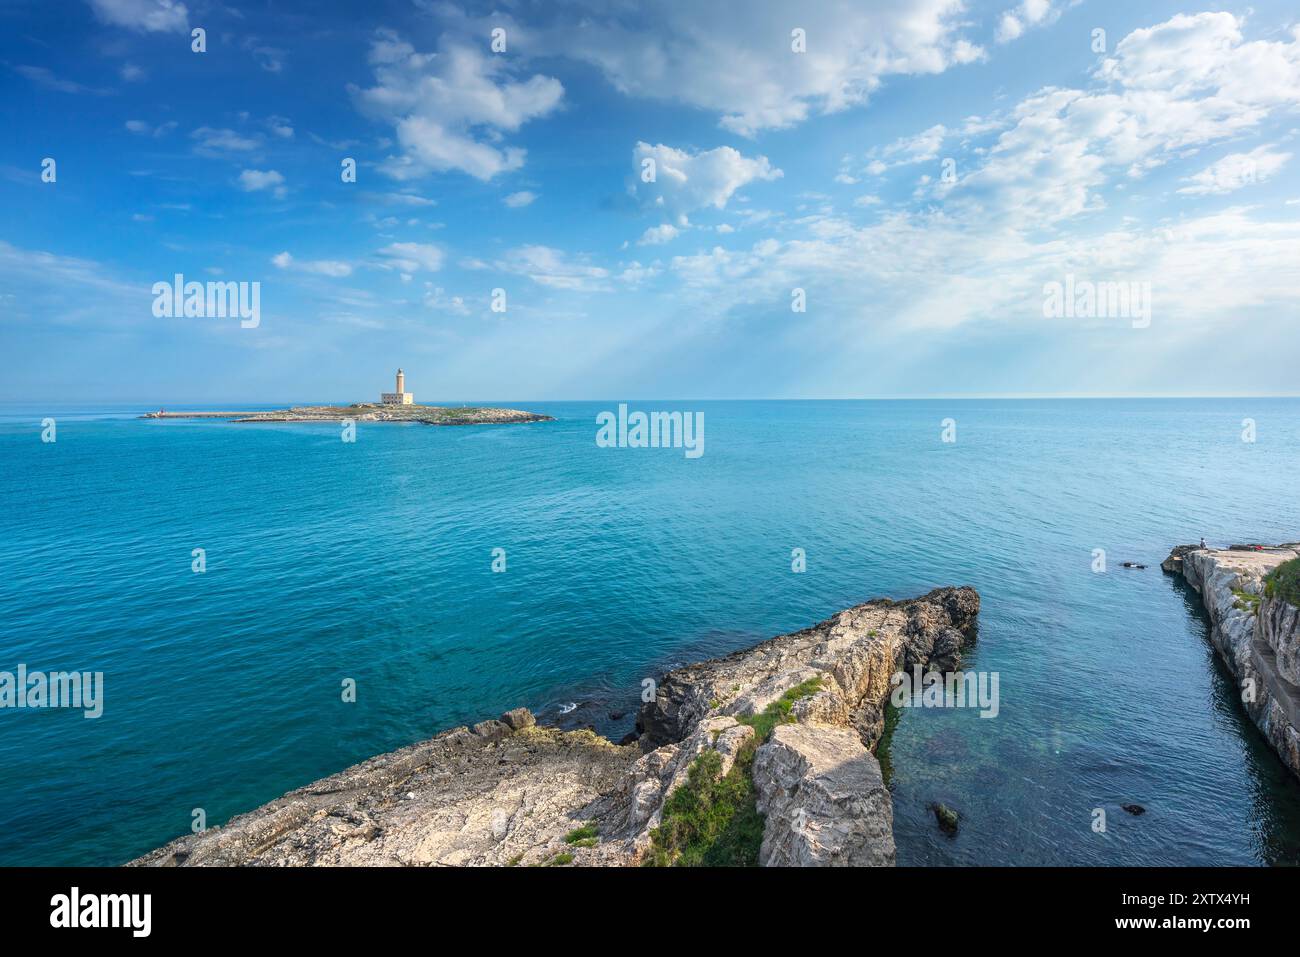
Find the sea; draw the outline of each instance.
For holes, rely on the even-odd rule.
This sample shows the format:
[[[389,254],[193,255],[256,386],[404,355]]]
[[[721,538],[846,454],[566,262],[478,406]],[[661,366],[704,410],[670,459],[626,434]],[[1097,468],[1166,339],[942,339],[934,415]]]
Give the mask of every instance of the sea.
[[[632,730],[644,679],[807,626],[874,597],[908,598],[945,585],[973,585],[983,598],[977,638],[963,658],[966,670],[998,676],[998,715],[983,718],[978,708],[902,708],[887,746],[900,865],[1264,865],[1300,863],[1300,783],[1287,772],[1242,711],[1239,690],[1212,650],[1198,597],[1158,566],[1173,544],[1300,541],[1300,399],[480,402],[543,412],[556,420],[525,425],[454,427],[360,422],[350,443],[338,425],[140,419],[145,407],[0,405],[0,670],[102,672],[102,715],[71,708],[0,708],[0,865],[119,865],[189,831],[197,819],[211,826],[366,758],[526,705],[544,722],[621,737]],[[598,445],[599,415],[629,409],[689,413],[703,429],[703,451]],[[940,801],[961,815],[957,833],[940,831],[930,807]]]

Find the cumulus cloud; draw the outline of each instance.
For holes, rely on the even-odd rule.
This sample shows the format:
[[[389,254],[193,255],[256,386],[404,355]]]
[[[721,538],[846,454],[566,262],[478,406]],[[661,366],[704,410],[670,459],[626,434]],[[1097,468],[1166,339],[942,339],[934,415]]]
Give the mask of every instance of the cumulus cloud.
[[[1000,121],[1001,131],[992,147],[969,157],[955,183],[923,176],[918,210],[883,212],[878,221],[862,227],[826,211],[799,220],[803,233],[760,240],[747,249],[716,248],[670,260],[672,274],[717,310],[779,303],[794,285],[820,290],[819,309],[850,316],[869,301],[871,315],[889,315],[903,327],[947,327],[969,322],[1041,321],[1042,285],[1071,273],[1100,281],[1151,281],[1156,319],[1172,339],[1183,324],[1209,323],[1242,310],[1291,301],[1300,293],[1300,225],[1243,208],[1180,218],[1174,227],[1128,219],[1101,231],[1079,229],[1072,219],[1105,210],[1105,188],[1139,180],[1161,166],[1258,127],[1267,117],[1300,106],[1300,30],[1283,39],[1246,42],[1230,13],[1178,17],[1123,38],[1086,89],[1045,88],[1026,97]],[[1185,180],[1187,194],[1222,193],[1276,174],[1290,156],[1272,146],[1224,157]],[[879,151],[891,159],[931,155],[937,137],[922,133]]]
[[[90,4],[98,19],[107,24],[124,27],[139,32],[188,32],[188,11],[183,3],[172,0],[90,0]]]
[[[284,186],[285,180],[282,174],[275,170],[264,171],[252,169],[247,169],[242,171],[238,179],[240,188],[247,192],[254,192],[268,189],[272,190],[277,197],[283,197],[287,191]]]
[[[1300,35],[1287,40],[1243,42],[1238,20],[1230,13],[1205,13],[1194,16],[1178,15],[1157,26],[1136,30],[1118,43],[1113,56],[1100,64],[1092,90],[1045,88],[1021,101],[1009,116],[1009,126],[990,149],[984,163],[952,183],[935,183],[936,195],[947,197],[949,208],[1024,221],[1057,222],[1106,205],[1101,190],[1117,174],[1137,180],[1172,159],[1256,127],[1274,111],[1300,106]]]
[[[1261,146],[1248,153],[1234,153],[1224,157],[1197,173],[1185,179],[1190,185],[1179,189],[1178,193],[1194,195],[1215,194],[1227,194],[1245,186],[1270,179],[1291,157],[1291,153],[1275,152],[1270,146]]]
[[[738,189],[753,181],[772,181],[781,177],[784,172],[773,167],[766,157],[747,158],[732,147],[725,146],[702,152],[693,153],[661,144],[653,146],[639,141],[633,152],[635,174],[632,191],[643,207],[658,209],[679,225],[684,225],[688,214],[694,210],[709,207],[721,210]],[[643,176],[647,160],[653,160],[654,182],[644,182]]]
[[[1020,37],[1027,29],[1052,23],[1059,17],[1061,11],[1053,6],[1052,0],[1025,0],[1017,6],[1004,12],[999,19],[995,32],[995,40],[999,43],[1007,43]]]
[[[248,152],[257,149],[260,145],[260,140],[240,134],[230,129],[220,129],[204,126],[196,129],[191,133],[191,138],[195,140],[195,151],[203,155],[218,156],[227,154]]]
[[[289,120],[282,117],[272,115],[265,122],[268,129],[277,136],[286,139],[291,139],[294,135],[294,130]]]
[[[408,242],[391,243],[378,252],[386,259],[386,264],[408,274],[423,270],[434,272],[441,270],[444,259],[443,251],[437,245]]]
[[[666,243],[677,237],[680,233],[673,225],[664,223],[658,226],[647,228],[639,240],[637,245],[654,245]]]
[[[938,74],[953,66],[982,59],[984,51],[961,35],[965,20],[963,0],[828,0],[794,9],[784,0],[748,0],[740,17],[734,5],[693,0],[661,0],[654,5],[652,27],[633,5],[580,2],[575,15],[564,5],[549,25],[511,26],[512,47],[528,55],[574,57],[595,64],[618,90],[632,96],[675,101],[719,114],[722,127],[749,137],[763,130],[792,127],[813,115],[836,112],[863,104],[889,75]],[[806,31],[806,53],[793,52],[791,32],[796,27]]]
[[[443,36],[435,53],[422,53],[390,31],[381,30],[372,41],[370,60],[377,82],[370,88],[348,87],[361,113],[392,125],[401,151],[391,156],[379,168],[398,181],[419,178],[431,172],[458,170],[482,180],[522,167],[526,154],[522,148],[502,145],[504,134],[517,131],[525,122],[551,113],[562,100],[563,89],[558,80],[538,74],[522,81],[510,75],[508,60]]]
[[[521,208],[532,204],[537,198],[536,194],[526,190],[512,193],[503,198],[503,203],[510,208]]]
[[[298,261],[288,251],[284,251],[272,257],[271,261],[277,268],[333,277],[345,277],[351,274],[352,268],[348,263],[330,260]]]
[[[583,258],[572,258],[562,251],[542,245],[526,245],[510,250],[495,268],[526,277],[540,285],[562,290],[584,292],[603,291],[608,289],[609,270],[589,263]]]

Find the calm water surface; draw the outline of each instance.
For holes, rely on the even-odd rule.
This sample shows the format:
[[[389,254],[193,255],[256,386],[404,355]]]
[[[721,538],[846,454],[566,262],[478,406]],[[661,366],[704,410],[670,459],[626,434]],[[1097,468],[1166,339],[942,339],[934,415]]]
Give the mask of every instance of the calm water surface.
[[[118,864],[186,831],[200,806],[213,824],[364,758],[524,704],[549,721],[625,734],[643,677],[807,625],[874,596],[908,597],[945,584],[973,584],[984,598],[979,638],[967,667],[1000,673],[1001,715],[983,721],[974,710],[906,710],[891,746],[898,858],[905,864],[1236,864],[1300,862],[1300,792],[1239,709],[1230,679],[1211,653],[1199,604],[1157,565],[1173,543],[1299,540],[1300,400],[1211,400],[633,403],[633,408],[703,410],[706,454],[690,461],[678,450],[597,449],[595,415],[612,403],[507,403],[556,415],[558,421],[527,426],[455,428],[361,423],[355,445],[341,442],[337,425],[138,421],[138,409],[0,409],[0,669],[104,671],[105,715],[93,721],[71,711],[0,711],[0,864]],[[960,834],[943,836],[926,807],[941,799],[963,814]],[[57,416],[57,443],[40,442],[40,419]],[[1105,548],[1111,572],[1092,574],[1092,549]],[[807,550],[807,573],[790,572],[790,550]],[[957,443],[939,441],[943,418],[957,420]],[[357,680],[358,702],[340,701],[342,679]],[[1258,442],[1241,442],[1241,420],[1258,422]],[[206,549],[207,573],[191,573],[191,551]],[[506,549],[507,572],[491,572],[492,549]],[[1094,808],[1108,812],[1106,833],[1092,831]],[[1121,803],[1144,804],[1144,817],[1122,813]],[[1118,568],[1124,559],[1148,563],[1145,571]]]

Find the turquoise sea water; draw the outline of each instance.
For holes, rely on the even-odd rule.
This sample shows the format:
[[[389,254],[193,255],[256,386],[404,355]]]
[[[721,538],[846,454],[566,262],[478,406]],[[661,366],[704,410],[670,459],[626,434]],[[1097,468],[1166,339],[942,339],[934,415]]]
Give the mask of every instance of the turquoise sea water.
[[[704,411],[706,452],[597,448],[595,414],[618,403],[504,403],[553,414],[558,421],[525,426],[448,428],[361,423],[355,444],[340,442],[338,425],[138,421],[140,409],[0,408],[0,669],[104,671],[105,714],[95,721],[68,710],[0,710],[0,864],[118,864],[188,830],[196,807],[214,824],[361,759],[524,704],[548,721],[621,735],[631,728],[641,678],[807,625],[874,596],[908,597],[945,584],[973,584],[983,597],[979,638],[966,666],[1000,674],[1000,716],[986,721],[973,710],[905,710],[892,742],[896,834],[901,864],[1235,864],[1300,862],[1300,790],[1242,714],[1229,678],[1211,653],[1198,601],[1157,567],[1171,545],[1205,536],[1210,542],[1300,540],[1300,400],[1230,400],[787,402],[647,402],[632,408]],[[926,805],[942,799],[963,814],[958,836],[940,834]],[[41,418],[57,418],[57,442],[41,443]],[[791,548],[807,550],[807,572],[791,573]],[[1091,572],[1093,548],[1107,550],[1109,573]],[[957,442],[941,443],[941,420],[956,419]],[[358,702],[341,702],[342,679],[356,679]],[[206,549],[207,573],[191,572],[192,549]],[[1243,418],[1257,421],[1258,441],[1241,442]],[[492,573],[492,549],[506,549],[507,571]],[[1093,832],[1094,808],[1108,812],[1106,833]],[[1140,818],[1119,810],[1132,801],[1148,808]]]

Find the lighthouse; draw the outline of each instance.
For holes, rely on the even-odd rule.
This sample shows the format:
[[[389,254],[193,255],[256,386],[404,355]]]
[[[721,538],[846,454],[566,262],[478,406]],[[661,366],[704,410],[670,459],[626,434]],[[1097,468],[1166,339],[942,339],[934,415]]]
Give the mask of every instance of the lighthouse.
[[[396,391],[392,393],[381,393],[381,404],[402,405],[414,405],[414,398],[412,394],[405,391],[405,382],[403,369],[399,368],[396,374]]]

